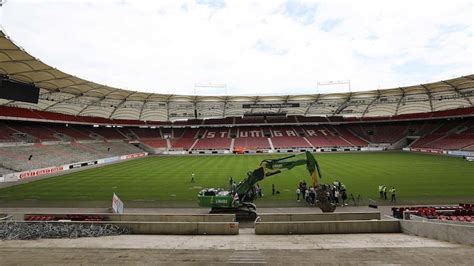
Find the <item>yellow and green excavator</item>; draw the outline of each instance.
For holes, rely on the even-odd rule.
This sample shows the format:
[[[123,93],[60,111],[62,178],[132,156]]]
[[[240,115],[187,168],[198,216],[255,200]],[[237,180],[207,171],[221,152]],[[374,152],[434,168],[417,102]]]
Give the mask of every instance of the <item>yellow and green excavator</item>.
[[[316,192],[317,206],[324,212],[333,212],[336,206],[328,201],[326,187],[324,186],[318,186],[317,181],[318,175],[321,179],[321,171],[317,161],[309,151],[305,151],[306,159],[294,160],[287,160],[296,156],[294,155],[288,156],[283,158],[263,160],[258,168],[247,173],[247,177],[229,190],[225,190],[221,188],[207,188],[200,191],[198,195],[199,207],[211,207],[211,213],[235,213],[238,217],[254,219],[257,217],[256,208],[254,202],[257,197],[256,184],[260,181],[267,177],[281,173],[282,171],[289,170],[297,166],[305,165],[312,180],[312,185]]]

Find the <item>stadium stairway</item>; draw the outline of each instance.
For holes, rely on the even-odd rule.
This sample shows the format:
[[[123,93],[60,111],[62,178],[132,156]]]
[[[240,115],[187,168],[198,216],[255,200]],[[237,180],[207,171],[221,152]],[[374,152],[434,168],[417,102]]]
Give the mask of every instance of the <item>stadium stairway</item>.
[[[337,127],[332,127],[334,130],[339,136],[342,139],[356,147],[358,147],[367,146],[368,142],[360,138],[355,134],[345,127],[341,127],[335,128]]]
[[[272,142],[271,138],[267,138],[268,142],[270,146],[271,150],[275,150],[274,146]]]
[[[465,147],[461,150],[468,151],[474,151],[474,145],[470,145],[470,146]]]
[[[234,150],[235,138],[232,138],[231,140],[230,151],[232,152]]]
[[[199,139],[196,139],[190,147],[189,149],[190,151],[194,148],[197,143],[198,143]]]
[[[307,144],[314,149],[315,148],[309,140],[305,137],[303,137],[304,141],[306,141]]]
[[[446,135],[434,134],[432,135],[426,135],[417,139],[411,146],[415,148],[417,148],[428,147],[426,146],[430,144],[429,143],[439,140],[445,137],[446,137]]]
[[[364,141],[368,144],[369,143],[371,143],[368,139],[364,138],[365,137],[361,134],[358,134],[355,130],[350,128],[349,126],[347,129],[347,131],[348,131],[356,137]]]

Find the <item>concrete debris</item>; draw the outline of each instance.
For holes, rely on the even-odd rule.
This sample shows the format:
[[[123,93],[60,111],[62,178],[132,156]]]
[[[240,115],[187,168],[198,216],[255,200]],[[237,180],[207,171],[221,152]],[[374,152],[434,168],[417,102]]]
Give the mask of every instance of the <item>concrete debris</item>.
[[[109,236],[127,234],[131,233],[129,229],[120,227],[112,224],[81,224],[61,223],[41,222],[29,223],[9,221],[0,223],[0,240],[29,240],[45,238],[68,238],[91,237]]]

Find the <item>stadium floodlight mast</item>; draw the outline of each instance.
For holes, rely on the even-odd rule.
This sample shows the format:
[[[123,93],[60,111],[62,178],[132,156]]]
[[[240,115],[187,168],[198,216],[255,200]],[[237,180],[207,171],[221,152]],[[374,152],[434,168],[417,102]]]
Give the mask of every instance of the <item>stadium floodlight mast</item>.
[[[321,82],[317,82],[317,87],[316,87],[318,94],[319,92],[319,88],[322,86],[330,86],[343,85],[347,85],[348,91],[349,92],[351,92],[351,87],[350,80],[339,80],[335,81],[331,81]]]
[[[222,89],[224,90],[226,96],[227,94],[227,84],[223,83],[222,84],[214,83],[195,83],[194,86],[194,94],[197,95],[197,89],[204,88]]]

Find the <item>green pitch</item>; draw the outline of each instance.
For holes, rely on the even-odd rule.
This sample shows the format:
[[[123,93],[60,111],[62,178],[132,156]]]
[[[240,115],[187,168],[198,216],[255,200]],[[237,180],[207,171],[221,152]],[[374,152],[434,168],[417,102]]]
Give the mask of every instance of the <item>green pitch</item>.
[[[228,187],[229,175],[238,181],[245,177],[247,172],[256,168],[262,159],[283,157],[283,154],[270,155],[189,156],[154,156],[45,179],[0,190],[0,202],[7,203],[29,202],[33,205],[42,205],[50,203],[66,205],[79,202],[109,204],[112,194],[117,193],[126,203],[138,206],[197,206],[196,197],[198,190],[207,187]],[[344,183],[348,189],[349,194],[360,195],[365,202],[369,199],[378,199],[378,185],[383,184],[390,188],[395,185],[400,203],[457,203],[463,201],[472,201],[474,197],[474,163],[466,162],[460,158],[420,154],[395,152],[382,153],[351,153],[315,154],[324,175],[320,182],[327,183],[338,180]],[[298,182],[304,179],[310,184],[310,179],[304,165],[268,178],[260,183],[265,196],[256,203],[268,206],[288,205],[297,204],[295,192]],[[271,188],[272,183],[280,191],[279,195],[271,196]],[[195,172],[195,183],[191,183],[191,175]]]

